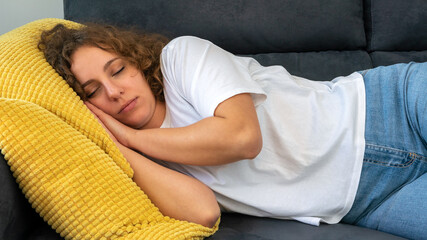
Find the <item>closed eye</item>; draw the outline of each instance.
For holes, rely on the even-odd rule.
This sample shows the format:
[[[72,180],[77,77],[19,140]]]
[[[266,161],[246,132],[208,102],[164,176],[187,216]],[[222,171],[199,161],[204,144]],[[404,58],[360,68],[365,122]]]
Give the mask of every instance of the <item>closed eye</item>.
[[[97,88],[91,92],[92,93],[87,94],[87,98],[89,98],[93,97],[93,96],[97,91],[99,88],[100,87]]]
[[[123,67],[125,66],[121,67],[118,71],[113,74],[112,75],[112,76],[116,76],[117,75],[123,71],[125,67]]]

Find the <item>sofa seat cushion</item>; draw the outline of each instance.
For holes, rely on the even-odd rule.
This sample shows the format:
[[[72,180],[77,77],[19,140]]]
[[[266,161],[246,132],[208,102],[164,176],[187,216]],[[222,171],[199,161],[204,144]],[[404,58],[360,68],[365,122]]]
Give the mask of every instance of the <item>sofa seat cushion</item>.
[[[372,59],[372,63],[374,67],[381,66],[385,66],[394,64],[399,63],[407,63],[412,61],[417,62],[426,62],[427,60],[427,50],[423,51],[411,51],[395,52],[377,51],[370,53],[371,59]]]
[[[365,228],[340,223],[331,225],[322,224],[318,227],[309,225],[294,221],[273,219],[269,218],[261,218],[239,214],[227,213],[222,215],[222,222],[220,226],[220,230],[214,235],[208,238],[210,240],[233,240],[237,239],[254,240],[266,240],[289,239],[296,239],[300,240],[309,239],[336,239],[357,240],[361,239],[368,240],[403,240],[403,238],[395,236],[385,233]]]

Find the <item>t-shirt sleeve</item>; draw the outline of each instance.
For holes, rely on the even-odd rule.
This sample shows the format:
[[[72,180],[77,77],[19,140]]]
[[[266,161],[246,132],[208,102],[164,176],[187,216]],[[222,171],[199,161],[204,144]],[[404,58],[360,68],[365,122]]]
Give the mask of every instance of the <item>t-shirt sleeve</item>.
[[[242,93],[250,93],[256,106],[265,100],[265,93],[257,82],[252,79],[247,64],[236,56],[224,50],[210,42],[196,37],[185,36],[174,39],[164,48],[161,57],[161,65],[165,83],[171,86],[176,90],[183,99],[192,105],[192,106],[203,118],[213,116],[215,110],[220,103],[233,96]]]

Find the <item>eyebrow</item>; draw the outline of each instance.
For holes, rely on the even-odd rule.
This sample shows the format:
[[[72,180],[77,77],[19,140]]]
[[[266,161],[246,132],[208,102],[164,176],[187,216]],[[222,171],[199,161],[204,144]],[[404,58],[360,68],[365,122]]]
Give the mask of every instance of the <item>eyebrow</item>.
[[[106,72],[106,71],[111,64],[115,61],[119,59],[117,56],[116,58],[114,58],[105,63],[104,68],[103,66],[103,71]],[[89,80],[83,84],[82,83],[82,88],[83,88],[93,82],[93,79],[91,79]]]
[[[117,56],[116,58],[114,58],[110,60],[105,64],[103,69],[104,71],[105,72],[111,64],[115,61],[119,59]]]

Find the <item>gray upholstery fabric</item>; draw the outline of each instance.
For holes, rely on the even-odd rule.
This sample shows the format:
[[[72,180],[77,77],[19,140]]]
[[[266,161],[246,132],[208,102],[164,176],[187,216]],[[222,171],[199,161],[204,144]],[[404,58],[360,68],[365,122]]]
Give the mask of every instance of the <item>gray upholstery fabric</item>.
[[[373,67],[381,66],[390,65],[398,63],[405,63],[413,61],[416,62],[423,62],[427,61],[427,51],[421,51],[399,52],[393,52],[379,51],[375,51],[377,52],[373,52],[370,54],[372,61]]]
[[[83,23],[91,21],[112,24],[120,26],[135,26],[145,31],[162,33],[171,38],[183,35],[192,35],[205,38],[233,53],[243,55],[252,55],[264,65],[279,64],[284,65],[291,74],[309,78],[313,80],[330,80],[337,76],[349,74],[357,70],[367,69],[372,67],[370,59],[366,52],[357,51],[366,45],[363,18],[363,6],[362,1],[323,0],[307,0],[303,1],[285,0],[277,0],[265,2],[256,0],[236,1],[222,0],[210,1],[206,0],[200,1],[185,0],[181,1],[172,1],[164,0],[139,2],[130,0],[121,1],[113,0],[106,4],[101,0],[84,1],[64,0],[65,18],[71,20]]]
[[[1,188],[0,201],[0,239],[21,239],[25,237],[28,233],[29,229],[27,214],[31,212],[31,207],[18,187],[6,162],[0,153],[0,184]]]
[[[283,65],[291,74],[317,81],[325,81],[330,80],[337,76],[348,75],[355,71],[367,69],[372,67],[371,60],[368,54],[363,51],[321,51],[323,52],[275,53],[269,53],[263,54],[247,55],[253,57],[263,65],[265,66],[274,65]]]
[[[101,0],[84,1],[64,0],[65,18],[78,22],[97,21],[121,25],[135,25],[144,30],[162,33],[172,38],[183,35],[192,35],[208,39],[230,51],[237,54],[251,54],[273,52],[339,50],[353,50],[366,46],[363,21],[362,1],[322,0],[299,1],[291,0],[272,0],[268,1],[250,0],[212,0],[182,0],[178,1],[162,0],[151,1],[111,0],[107,4]]]
[[[271,240],[294,239],[303,240],[314,239],[319,240],[323,239],[328,240],[335,239],[358,240],[362,239],[389,240],[402,240],[403,238],[377,231],[345,224],[337,224],[331,225],[323,224],[318,227],[308,225],[293,221],[289,221],[266,218],[251,217],[238,214],[228,214],[222,219],[221,228],[216,234],[209,238],[209,240],[234,240],[238,239],[253,240]]]
[[[17,240],[21,239],[42,240],[51,240],[62,239],[33,209],[19,188],[6,161],[5,162],[4,157],[0,152],[0,184],[1,188],[0,197],[0,239],[5,240]]]
[[[401,0],[397,1],[383,0],[365,0],[366,18],[367,16],[366,23],[368,30],[368,49],[371,51],[404,51],[427,50],[427,0]]]

